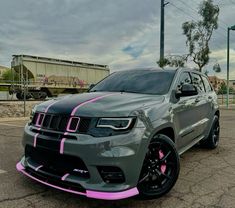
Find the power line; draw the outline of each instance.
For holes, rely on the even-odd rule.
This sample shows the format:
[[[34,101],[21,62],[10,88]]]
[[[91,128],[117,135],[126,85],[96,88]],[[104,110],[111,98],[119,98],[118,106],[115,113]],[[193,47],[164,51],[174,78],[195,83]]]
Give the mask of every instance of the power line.
[[[194,16],[193,16],[189,13],[184,10],[180,7],[176,6],[175,4],[171,2],[170,5],[171,5],[182,12],[186,15],[192,18],[192,20],[197,21],[199,20],[196,20]],[[219,33],[223,36],[225,37],[223,38],[227,38],[222,32],[218,31],[215,30],[215,32]]]
[[[171,5],[180,11],[181,11],[186,15],[192,18],[193,21],[198,21],[194,18],[196,17],[194,17],[190,14],[186,12],[181,8],[172,3],[169,4]],[[214,41],[214,45],[217,46],[217,49],[221,49],[221,46],[219,45],[215,42]],[[218,31],[216,32],[220,33],[223,37],[224,35],[225,40],[227,38],[224,34]]]
[[[171,2],[170,1],[170,5],[174,7],[182,12],[188,16],[192,18],[192,20],[195,20],[195,17],[191,15],[191,14],[186,12],[181,8],[177,6]]]
[[[187,5],[187,8],[189,8],[197,14],[198,14],[198,11],[190,6],[189,4],[181,0],[176,0],[182,3],[183,5]],[[227,27],[226,29],[227,25],[226,24],[228,23],[226,23],[220,19],[219,20],[220,22],[224,24],[225,27],[221,26],[220,27],[224,29],[226,31],[227,31]]]

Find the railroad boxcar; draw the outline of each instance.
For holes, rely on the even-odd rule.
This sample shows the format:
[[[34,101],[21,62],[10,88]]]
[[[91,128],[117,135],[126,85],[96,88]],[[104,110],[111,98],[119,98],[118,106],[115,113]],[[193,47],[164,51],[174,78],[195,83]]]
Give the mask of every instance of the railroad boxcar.
[[[88,63],[58,59],[42,57],[27,55],[13,55],[11,66],[13,73],[17,73],[16,80],[12,80],[12,85],[10,88],[10,94],[16,93],[16,97],[21,100],[25,98],[44,99],[47,97],[53,97],[59,95],[57,94],[78,93],[83,92],[87,90],[91,84],[95,84],[110,74],[110,68],[106,65]]]

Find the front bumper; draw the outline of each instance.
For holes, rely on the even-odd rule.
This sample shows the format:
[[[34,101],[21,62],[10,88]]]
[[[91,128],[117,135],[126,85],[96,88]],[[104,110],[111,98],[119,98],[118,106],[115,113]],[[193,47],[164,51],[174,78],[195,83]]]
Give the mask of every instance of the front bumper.
[[[33,131],[34,127],[26,125],[23,140],[24,147],[29,146],[32,148],[42,148],[55,151],[59,154],[66,156],[80,157],[88,169],[90,177],[88,178],[84,178],[76,177],[69,173],[60,178],[56,181],[50,182],[47,177],[37,177],[41,170],[40,171],[41,164],[30,160],[26,157],[23,157],[21,161],[17,164],[17,170],[29,177],[45,185],[64,191],[85,196],[92,198],[110,200],[116,200],[131,197],[139,194],[138,190],[136,187],[138,183],[140,173],[147,148],[149,140],[145,130],[146,130],[144,126],[135,128],[128,134],[109,137],[97,138],[87,135],[66,133],[67,139],[58,140],[59,144],[56,144],[55,139]],[[125,177],[125,182],[117,184],[112,183],[108,184],[103,180],[97,168],[100,166],[112,166],[120,168],[122,170]],[[81,186],[82,191],[75,189],[69,184]],[[71,137],[76,137],[76,140],[68,139]],[[32,174],[29,169],[35,171],[33,172],[38,174]]]
[[[108,192],[104,192],[92,191],[86,190],[86,192],[85,193],[76,191],[69,189],[63,188],[59,186],[51,184],[45,181],[40,180],[37,178],[29,174],[25,169],[21,163],[20,161],[16,166],[17,170],[25,175],[30,178],[38,182],[51,187],[57,189],[67,192],[71,193],[85,196],[89,198],[101,199],[106,200],[117,200],[126,198],[134,196],[139,194],[138,190],[137,188],[133,188],[125,191],[119,192],[112,192],[114,193]]]

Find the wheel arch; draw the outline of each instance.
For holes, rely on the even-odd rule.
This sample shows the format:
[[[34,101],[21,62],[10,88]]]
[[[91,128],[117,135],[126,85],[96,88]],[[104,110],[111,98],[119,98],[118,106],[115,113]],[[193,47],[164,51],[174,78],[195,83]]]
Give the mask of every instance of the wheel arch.
[[[218,109],[215,113],[216,117],[217,115],[219,119],[220,117],[220,111]]]
[[[153,137],[157,135],[158,134],[164,134],[164,135],[169,137],[174,143],[176,142],[176,138],[175,131],[172,125],[166,124],[164,125],[163,125],[157,128],[154,132],[152,136]]]

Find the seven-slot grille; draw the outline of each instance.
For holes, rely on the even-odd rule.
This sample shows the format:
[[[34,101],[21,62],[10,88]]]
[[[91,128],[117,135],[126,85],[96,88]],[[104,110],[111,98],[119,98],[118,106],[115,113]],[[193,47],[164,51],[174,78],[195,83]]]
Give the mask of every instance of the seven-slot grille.
[[[32,122],[32,124],[37,126],[38,120],[42,121],[40,122],[39,123],[41,128],[51,130],[65,132],[66,130],[70,130],[72,132],[87,133],[87,132],[89,129],[91,118],[87,118],[83,117],[80,118],[76,117],[71,117],[67,115],[51,114],[44,114],[36,112],[33,117]],[[69,123],[69,127],[68,125]]]

